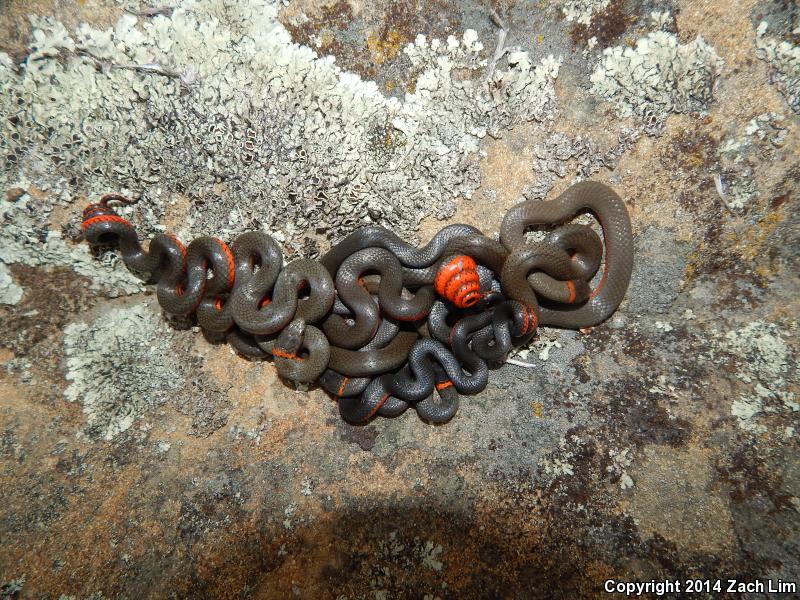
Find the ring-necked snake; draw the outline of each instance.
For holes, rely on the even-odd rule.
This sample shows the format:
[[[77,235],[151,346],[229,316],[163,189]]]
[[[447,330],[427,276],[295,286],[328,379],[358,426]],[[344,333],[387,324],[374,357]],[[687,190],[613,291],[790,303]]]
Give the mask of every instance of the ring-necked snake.
[[[596,182],[579,182],[551,201],[525,201],[515,206],[506,213],[501,226],[500,240],[510,253],[501,274],[504,291],[509,297],[538,308],[539,324],[575,329],[594,326],[605,320],[617,309],[627,290],[633,267],[633,239],[629,214],[620,197],[609,186]],[[535,254],[540,247],[525,243],[525,230],[534,225],[553,225],[567,222],[582,212],[592,212],[602,227],[605,244],[605,257],[602,275],[596,287],[590,291],[586,302],[568,303],[556,308],[538,307],[536,294],[528,277],[538,264],[544,273],[564,265],[547,265]],[[566,243],[559,248],[568,252],[581,250]],[[583,272],[580,280],[588,282],[594,274]],[[563,259],[554,255],[555,263],[561,263]],[[570,283],[566,280],[564,287],[569,289]],[[576,272],[582,268],[576,264]],[[572,259],[579,254],[570,254]]]
[[[376,415],[395,416],[413,406],[423,420],[438,423],[450,420],[459,406],[459,394],[477,394],[487,386],[489,368],[503,363],[511,350],[527,343],[541,324],[576,329],[597,325],[613,313],[625,295],[633,266],[633,241],[628,211],[619,196],[604,184],[581,181],[552,201],[524,201],[508,211],[502,223],[499,243],[469,225],[446,226],[425,246],[417,248],[377,225],[356,230],[317,261],[299,258],[284,266],[280,246],[265,232],[247,232],[228,244],[218,238],[201,237],[184,246],[173,234],[157,234],[144,250],[133,226],[108,206],[110,201],[131,202],[113,193],[84,209],[82,228],[90,244],[118,243],[126,267],[156,287],[157,299],[164,310],[175,315],[193,315],[210,338],[227,339],[238,352],[257,359],[271,355],[281,376],[296,382],[316,382],[337,398],[341,415],[350,422],[363,423]],[[603,240],[589,226],[566,223],[585,211],[594,214],[603,230]],[[527,228],[558,225],[541,242],[527,242]],[[591,285],[602,264],[602,272],[595,286]]]

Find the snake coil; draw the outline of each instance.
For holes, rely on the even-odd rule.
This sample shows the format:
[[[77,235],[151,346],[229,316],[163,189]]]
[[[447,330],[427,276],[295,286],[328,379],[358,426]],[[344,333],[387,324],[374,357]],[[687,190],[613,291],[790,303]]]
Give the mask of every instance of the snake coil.
[[[297,259],[284,266],[281,248],[266,232],[242,233],[229,245],[218,238],[203,236],[185,246],[172,234],[156,234],[144,250],[133,225],[110,208],[110,201],[131,202],[119,194],[109,194],[84,209],[82,229],[89,244],[117,244],[127,268],[155,286],[158,302],[167,313],[194,317],[210,339],[226,339],[239,353],[256,358],[272,356],[279,374],[292,382],[317,382],[337,399],[342,418],[360,424],[377,416],[397,416],[412,406],[424,421],[444,423],[456,413],[460,395],[478,394],[487,386],[489,369],[503,363],[510,351],[529,342],[541,324],[576,329],[595,326],[613,314],[625,295],[633,267],[632,231],[627,210],[620,197],[604,184],[581,181],[550,202],[525,201],[510,209],[503,220],[498,243],[467,224],[444,227],[426,246],[416,248],[380,226],[363,227],[346,237],[319,260]],[[578,213],[592,212],[603,230],[603,240],[586,225],[568,224]],[[525,232],[529,227],[556,226],[542,242],[527,242]]]

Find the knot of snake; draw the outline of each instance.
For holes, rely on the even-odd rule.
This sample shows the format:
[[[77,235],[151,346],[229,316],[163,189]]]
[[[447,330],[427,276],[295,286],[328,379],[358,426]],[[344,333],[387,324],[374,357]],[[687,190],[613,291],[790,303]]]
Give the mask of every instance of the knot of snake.
[[[502,222],[499,242],[462,223],[445,227],[425,246],[415,247],[381,226],[362,226],[328,251],[320,260],[298,259],[285,264],[279,244],[264,231],[241,233],[230,245],[215,237],[200,237],[185,246],[172,234],[157,234],[144,250],[134,227],[109,206],[110,201],[131,202],[119,194],[109,194],[84,209],[82,229],[90,244],[118,244],[126,268],[156,286],[158,302],[167,313],[194,317],[210,339],[227,340],[241,355],[257,358],[272,357],[280,376],[298,383],[317,382],[337,399],[341,416],[349,422],[364,423],[376,416],[397,416],[412,406],[424,421],[444,423],[456,413],[460,395],[478,394],[487,386],[489,369],[503,363],[511,351],[528,343],[541,325],[580,329],[600,324],[616,310],[626,293],[633,267],[633,242],[630,220],[625,204],[611,188],[596,182],[580,182],[551,201],[524,201],[508,210]],[[590,226],[568,223],[585,212],[594,215],[602,230],[602,239]],[[527,241],[526,232],[532,228],[550,228],[542,241]]]

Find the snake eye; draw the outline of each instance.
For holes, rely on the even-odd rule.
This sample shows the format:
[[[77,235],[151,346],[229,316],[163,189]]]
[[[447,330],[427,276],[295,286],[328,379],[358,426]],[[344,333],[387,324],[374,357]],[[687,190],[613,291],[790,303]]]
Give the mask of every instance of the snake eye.
[[[476,262],[471,257],[464,255],[459,255],[452,258],[441,267],[435,277],[434,286],[437,293],[460,308],[468,308],[476,304],[481,299],[480,284]]]

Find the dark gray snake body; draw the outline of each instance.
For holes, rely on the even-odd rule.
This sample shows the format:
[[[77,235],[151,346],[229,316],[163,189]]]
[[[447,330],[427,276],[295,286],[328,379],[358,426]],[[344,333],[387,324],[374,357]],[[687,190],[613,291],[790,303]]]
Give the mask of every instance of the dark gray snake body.
[[[487,385],[489,369],[504,362],[510,351],[527,343],[541,324],[577,329],[596,325],[612,314],[624,297],[632,270],[633,250],[630,221],[624,203],[610,188],[596,182],[581,182],[550,202],[524,201],[508,211],[502,223],[499,243],[469,225],[446,226],[425,246],[417,248],[377,225],[361,228],[333,247],[319,262],[301,258],[284,266],[280,246],[264,232],[248,232],[237,237],[230,246],[217,238],[201,237],[184,246],[170,234],[156,234],[145,251],[132,225],[109,208],[108,201],[125,199],[110,194],[84,210],[83,230],[89,243],[117,242],[127,268],[155,284],[158,302],[169,313],[194,316],[210,339],[227,339],[239,353],[259,359],[271,355],[281,376],[294,382],[318,382],[337,398],[340,412],[346,420],[360,424],[376,416],[396,416],[413,406],[422,419],[436,423],[448,421],[457,411],[460,394],[478,394]],[[592,212],[603,230],[603,240],[588,226],[565,224],[582,212]],[[529,227],[559,225],[541,242],[526,242],[525,233]],[[603,271],[596,285],[591,284],[602,264]]]
[[[538,304],[530,286],[525,284],[526,276],[530,274],[529,266],[538,262],[525,248],[524,231],[532,225],[551,225],[564,223],[582,212],[591,212],[598,220],[603,230],[605,245],[604,269],[600,280],[595,288],[591,291],[587,302],[566,305],[557,309],[540,309],[540,324],[575,329],[594,326],[605,320],[616,310],[626,293],[633,267],[633,238],[629,214],[622,200],[611,188],[596,182],[581,182],[571,187],[554,200],[545,202],[527,201],[520,203],[507,212],[502,223],[500,237],[503,244],[511,253],[512,260],[505,264],[501,276],[504,291],[512,298],[533,305]],[[587,281],[592,277],[585,273],[581,279]]]

